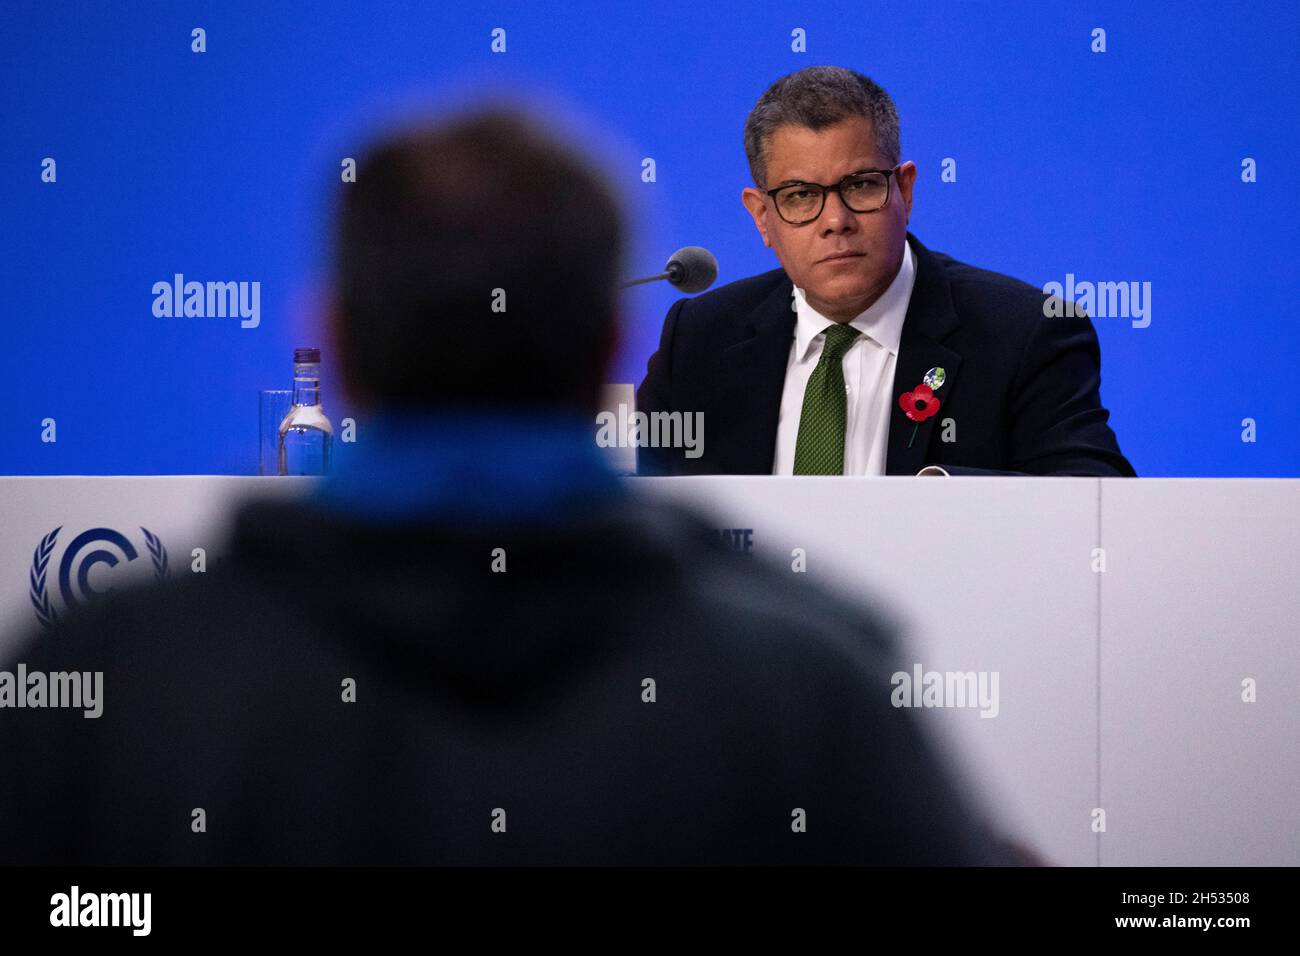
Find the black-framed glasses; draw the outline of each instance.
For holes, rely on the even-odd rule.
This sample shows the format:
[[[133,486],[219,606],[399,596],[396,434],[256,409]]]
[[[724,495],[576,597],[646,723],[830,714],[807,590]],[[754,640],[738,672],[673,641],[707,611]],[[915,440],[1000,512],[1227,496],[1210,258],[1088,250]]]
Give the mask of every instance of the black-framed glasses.
[[[833,185],[802,182],[786,184],[767,191],[782,219],[791,225],[802,225],[816,220],[822,213],[828,192],[837,192],[845,206],[853,212],[866,213],[877,211],[887,205],[891,191],[889,179],[901,169],[901,164],[890,169],[878,170],[861,170],[846,176]]]

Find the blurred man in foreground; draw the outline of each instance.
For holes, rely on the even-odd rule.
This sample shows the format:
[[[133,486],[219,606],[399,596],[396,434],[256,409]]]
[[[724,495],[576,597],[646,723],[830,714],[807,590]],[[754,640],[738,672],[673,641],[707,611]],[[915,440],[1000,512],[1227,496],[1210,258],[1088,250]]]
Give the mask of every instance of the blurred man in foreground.
[[[0,711],[0,862],[14,863],[249,864],[999,864],[1011,859],[934,759],[910,712],[889,706],[895,646],[880,623],[780,569],[727,558],[692,514],[637,498],[603,466],[591,436],[598,392],[613,344],[625,230],[613,191],[585,161],[509,111],[491,110],[395,135],[361,159],[357,183],[343,187],[335,240],[333,332],[351,396],[365,408],[355,466],[329,479],[304,503],[251,503],[236,515],[228,558],[219,571],[111,594],[24,644],[15,659],[30,672],[103,671],[102,716],[37,708]],[[506,312],[492,311],[495,290],[505,290]]]

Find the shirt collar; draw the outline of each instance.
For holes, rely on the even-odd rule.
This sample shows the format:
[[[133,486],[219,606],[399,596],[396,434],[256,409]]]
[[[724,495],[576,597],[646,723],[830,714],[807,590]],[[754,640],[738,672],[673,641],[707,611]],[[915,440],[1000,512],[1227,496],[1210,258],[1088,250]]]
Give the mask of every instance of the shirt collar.
[[[512,408],[386,408],[369,417],[348,460],[319,486],[315,502],[329,510],[367,521],[384,522],[425,519],[458,522],[561,521],[599,496],[620,494],[621,486],[596,447],[594,416],[581,408],[516,407]]]
[[[905,252],[898,272],[883,294],[870,307],[848,323],[897,356],[901,337],[901,333],[915,279],[915,256],[909,243],[905,241]],[[822,315],[807,303],[803,289],[795,286],[793,292],[797,320],[795,334],[797,360],[802,361],[806,359],[814,339],[834,322]]]

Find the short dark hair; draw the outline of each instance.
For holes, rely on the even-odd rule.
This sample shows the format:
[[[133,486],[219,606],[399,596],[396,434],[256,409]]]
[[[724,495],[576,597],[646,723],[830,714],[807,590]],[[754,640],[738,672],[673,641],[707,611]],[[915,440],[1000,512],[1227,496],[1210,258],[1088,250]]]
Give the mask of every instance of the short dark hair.
[[[358,161],[355,183],[343,183],[335,236],[334,269],[338,307],[336,338],[348,386],[378,404],[429,405],[595,404],[614,337],[619,278],[625,241],[623,215],[615,192],[594,166],[517,111],[493,105],[448,121],[413,123],[370,148]],[[503,294],[505,311],[492,309]]]
[[[744,131],[745,151],[755,186],[766,189],[768,152],[772,135],[778,127],[789,124],[807,127],[819,131],[854,116],[862,116],[870,121],[877,148],[892,165],[897,165],[901,157],[899,117],[893,102],[886,91],[865,75],[842,67],[821,65],[808,67],[780,78],[765,91],[749,114]]]

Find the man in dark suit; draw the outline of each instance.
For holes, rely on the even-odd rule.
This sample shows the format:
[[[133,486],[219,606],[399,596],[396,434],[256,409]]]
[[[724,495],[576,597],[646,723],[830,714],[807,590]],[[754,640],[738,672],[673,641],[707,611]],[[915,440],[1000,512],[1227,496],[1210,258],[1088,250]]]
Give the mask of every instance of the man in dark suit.
[[[741,863],[992,864],[1020,861],[963,794],[908,710],[891,707],[892,673],[911,665],[882,621],[779,568],[726,556],[706,522],[673,506],[638,499],[603,464],[593,439],[595,410],[613,337],[624,234],[613,191],[584,161],[511,113],[491,112],[405,132],[362,157],[357,183],[342,187],[332,321],[349,394],[363,406],[354,461],[303,502],[251,503],[239,512],[221,569],[103,596],[22,645],[8,673],[102,672],[101,716],[31,707],[0,712],[0,863],[586,864]]]
[[[747,120],[745,142],[754,183],[741,194],[765,244],[773,249],[783,267],[672,305],[637,397],[638,412],[703,413],[704,449],[640,448],[638,469],[644,474],[995,474],[1132,476],[1100,401],[1100,355],[1096,335],[1088,316],[1044,317],[1045,293],[1017,280],[970,266],[928,249],[908,231],[917,167],[900,159],[898,116],[888,94],[868,78],[847,69],[810,67],[780,79],[763,95]]]

